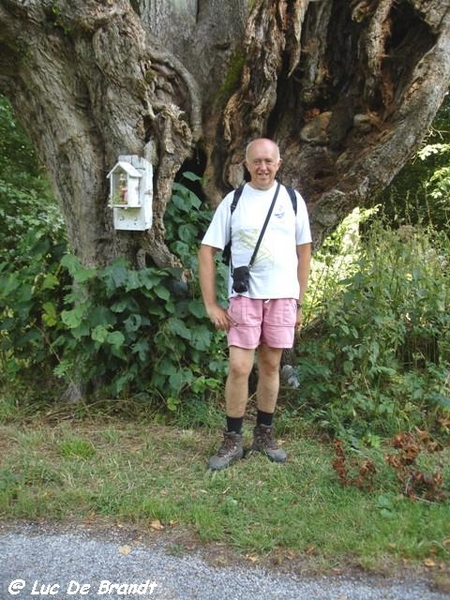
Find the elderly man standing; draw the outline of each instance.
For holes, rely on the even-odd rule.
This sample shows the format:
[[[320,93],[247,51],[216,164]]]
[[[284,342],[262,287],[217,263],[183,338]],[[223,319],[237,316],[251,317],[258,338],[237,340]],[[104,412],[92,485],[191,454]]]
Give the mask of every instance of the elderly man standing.
[[[256,350],[258,363],[257,406],[257,421],[253,433],[252,450],[262,452],[275,462],[284,462],[287,457],[285,452],[276,442],[273,435],[273,419],[279,391],[279,368],[283,349],[293,347],[296,326],[301,326],[303,300],[307,287],[311,255],[311,235],[306,205],[299,193],[295,191],[294,202],[286,188],[275,179],[282,162],[278,147],[271,139],[255,139],[248,145],[244,164],[250,173],[250,181],[245,184],[236,206],[231,210],[235,192],[229,193],[221,202],[202,241],[199,253],[199,279],[206,311],[215,327],[227,332],[229,351],[229,369],[225,387],[226,423],[222,444],[217,453],[209,459],[209,468],[215,470],[223,469],[244,456],[242,426],[248,400],[248,379],[253,366]],[[231,240],[231,254],[228,310],[217,303],[214,253],[224,249]],[[259,238],[260,243],[253,263],[252,256]],[[267,225],[260,240],[260,235],[267,218]]]

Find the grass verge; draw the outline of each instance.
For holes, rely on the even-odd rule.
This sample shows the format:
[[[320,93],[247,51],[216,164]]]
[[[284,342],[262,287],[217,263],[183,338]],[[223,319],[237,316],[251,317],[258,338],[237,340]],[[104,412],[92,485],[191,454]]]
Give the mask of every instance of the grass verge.
[[[205,542],[220,542],[251,559],[269,555],[280,560],[302,557],[317,570],[353,566],[382,570],[407,562],[439,571],[448,571],[450,554],[449,503],[409,500],[399,493],[398,485],[380,450],[370,451],[372,460],[377,463],[377,473],[372,490],[366,491],[341,485],[331,465],[334,455],[332,445],[307,436],[286,437],[283,441],[290,460],[284,465],[273,464],[260,454],[243,460],[224,471],[212,473],[206,469],[206,460],[218,445],[219,434],[206,429],[182,429],[150,423],[95,419],[49,423],[44,420],[25,425],[7,424],[0,427],[0,495],[1,517],[4,521],[41,519],[65,522],[76,519],[106,519],[114,523],[133,524],[143,528],[181,528],[189,531],[193,539]],[[450,474],[450,447],[427,458],[430,468],[440,468],[448,482]]]

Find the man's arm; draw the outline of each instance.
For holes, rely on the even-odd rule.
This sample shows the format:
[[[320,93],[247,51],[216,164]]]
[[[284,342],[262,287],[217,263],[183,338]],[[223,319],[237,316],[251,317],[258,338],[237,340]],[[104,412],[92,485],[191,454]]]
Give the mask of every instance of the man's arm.
[[[299,245],[297,247],[297,256],[298,260],[297,275],[300,287],[300,295],[298,300],[300,304],[302,303],[307,289],[310,269],[311,257],[311,243]]]
[[[217,249],[211,246],[201,244],[198,254],[199,281],[206,312],[217,329],[229,330],[230,319],[228,313],[217,303],[216,282],[216,272],[214,258],[215,253]]]
[[[297,271],[297,276],[300,287],[300,294],[297,302],[302,305],[307,288],[310,270],[311,256],[311,243],[296,246],[298,262]],[[297,312],[297,325],[300,326],[302,319],[302,313],[301,306]]]

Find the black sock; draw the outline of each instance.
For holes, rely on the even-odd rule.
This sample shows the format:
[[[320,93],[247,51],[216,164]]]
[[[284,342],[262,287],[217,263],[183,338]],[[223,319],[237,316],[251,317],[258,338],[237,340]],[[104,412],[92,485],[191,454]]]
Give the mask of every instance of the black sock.
[[[262,411],[258,409],[257,414],[257,425],[264,425],[268,427],[272,426],[273,417],[273,413],[269,413]]]
[[[240,434],[242,430],[243,422],[243,417],[239,418],[235,418],[226,416],[227,426],[227,432],[234,432]]]

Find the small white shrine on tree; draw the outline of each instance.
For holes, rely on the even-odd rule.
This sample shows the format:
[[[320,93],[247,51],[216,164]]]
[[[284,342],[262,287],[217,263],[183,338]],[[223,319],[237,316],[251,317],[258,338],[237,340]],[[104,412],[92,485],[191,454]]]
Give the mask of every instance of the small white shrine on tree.
[[[109,206],[113,208],[114,226],[116,230],[144,231],[151,228],[152,222],[153,178],[153,170],[150,162],[136,155],[122,155],[116,164],[107,175],[110,185]]]

